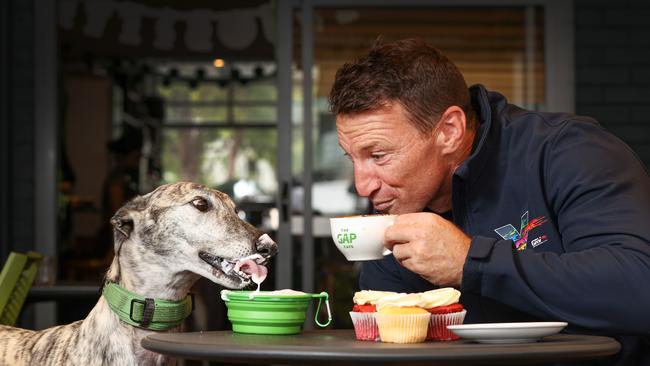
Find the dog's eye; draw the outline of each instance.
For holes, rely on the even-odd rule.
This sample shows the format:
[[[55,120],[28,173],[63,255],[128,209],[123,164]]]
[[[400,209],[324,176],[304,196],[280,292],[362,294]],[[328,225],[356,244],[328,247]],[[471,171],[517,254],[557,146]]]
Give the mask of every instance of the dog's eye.
[[[209,204],[207,200],[203,198],[195,198],[192,202],[191,200],[191,204],[200,211],[202,212],[206,212],[208,210],[209,206]]]

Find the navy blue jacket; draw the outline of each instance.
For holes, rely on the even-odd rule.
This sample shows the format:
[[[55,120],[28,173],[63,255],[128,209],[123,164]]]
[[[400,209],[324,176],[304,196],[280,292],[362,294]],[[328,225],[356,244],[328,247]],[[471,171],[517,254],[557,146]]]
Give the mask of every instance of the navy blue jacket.
[[[449,218],[473,239],[463,273],[461,301],[468,311],[465,323],[544,320],[569,322],[568,332],[615,336],[624,346],[619,356],[601,360],[594,364],[650,365],[650,179],[644,166],[627,145],[606,131],[593,119],[574,115],[533,112],[512,105],[500,94],[486,91],[481,85],[470,88],[474,107],[479,115],[480,124],[472,154],[454,173],[452,185],[452,211]],[[435,286],[399,265],[391,255],[381,261],[363,262],[359,285],[363,289],[415,292],[430,290]]]

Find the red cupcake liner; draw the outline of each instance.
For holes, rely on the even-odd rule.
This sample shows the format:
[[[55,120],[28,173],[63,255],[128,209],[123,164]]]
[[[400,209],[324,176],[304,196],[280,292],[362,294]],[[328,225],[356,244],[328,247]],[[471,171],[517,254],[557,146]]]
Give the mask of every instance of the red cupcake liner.
[[[447,329],[447,325],[453,325],[462,324],[467,310],[463,310],[457,313],[437,314],[431,314],[431,320],[430,320],[426,340],[443,341],[449,341],[461,339],[451,331]]]
[[[375,316],[376,313],[360,312],[349,312],[354,326],[355,334],[357,340],[366,341],[380,341],[380,337]]]

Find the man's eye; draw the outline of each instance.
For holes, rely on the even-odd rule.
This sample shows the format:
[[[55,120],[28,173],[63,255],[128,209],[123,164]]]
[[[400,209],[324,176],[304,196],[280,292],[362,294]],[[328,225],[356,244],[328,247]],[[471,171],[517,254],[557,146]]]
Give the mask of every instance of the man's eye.
[[[380,160],[386,156],[386,153],[372,153],[371,156],[373,160]]]
[[[203,198],[195,198],[195,199],[191,201],[191,204],[197,209],[202,212],[206,212],[208,210],[209,206],[209,204],[207,200]]]

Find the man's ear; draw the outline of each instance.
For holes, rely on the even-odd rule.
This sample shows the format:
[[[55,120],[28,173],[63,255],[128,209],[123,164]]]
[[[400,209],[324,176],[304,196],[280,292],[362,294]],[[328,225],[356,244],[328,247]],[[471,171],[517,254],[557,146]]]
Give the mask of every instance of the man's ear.
[[[434,131],[436,136],[436,140],[440,148],[441,153],[447,155],[452,154],[456,154],[458,150],[463,148],[465,135],[467,131],[467,124],[466,115],[460,107],[456,106],[449,106],[442,114]]]
[[[135,219],[138,215],[146,206],[146,200],[142,197],[139,196],[128,202],[116,212],[109,222],[113,225],[114,243],[114,249],[116,254],[118,253],[122,243],[130,237],[135,228]]]

